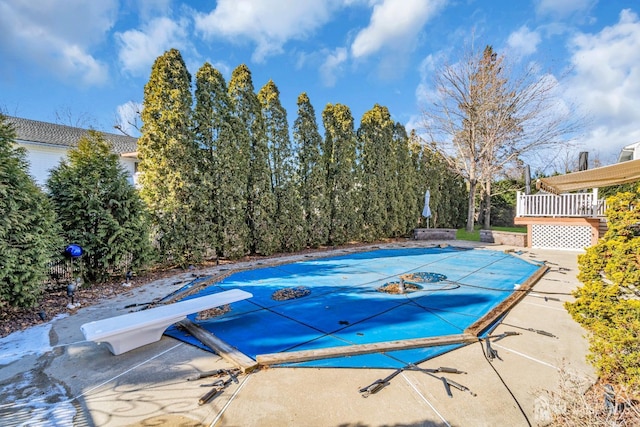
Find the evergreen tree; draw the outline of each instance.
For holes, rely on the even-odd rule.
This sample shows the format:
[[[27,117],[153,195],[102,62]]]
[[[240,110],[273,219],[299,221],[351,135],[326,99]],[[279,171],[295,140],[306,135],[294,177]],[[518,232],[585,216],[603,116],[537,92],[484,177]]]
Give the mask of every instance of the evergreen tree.
[[[233,116],[232,106],[227,91],[227,86],[222,74],[206,62],[197,73],[196,80],[194,119],[194,134],[201,153],[199,165],[200,181],[200,190],[208,199],[199,210],[206,220],[212,234],[209,244],[215,249],[216,255],[237,258],[248,253],[249,230],[245,221],[248,168],[248,138],[238,119]],[[247,148],[242,146],[242,141],[247,142]]]
[[[424,203],[419,203],[421,195],[421,186],[418,177],[419,165],[420,145],[408,137],[405,126],[397,122],[395,122],[393,133],[396,164],[396,172],[395,177],[398,197],[397,200],[398,205],[396,214],[398,229],[394,232],[393,237],[397,237],[408,234],[419,225],[419,221]]]
[[[304,232],[301,201],[298,189],[298,178],[295,174],[294,163],[286,111],[281,105],[278,88],[271,79],[258,93],[258,98],[261,104],[266,133],[269,146],[270,162],[272,174],[272,182],[276,203],[275,225],[280,241],[280,249],[287,251],[294,251],[302,249],[306,243]]]
[[[327,175],[327,190],[329,205],[329,232],[328,239],[330,244],[337,245],[343,244],[355,238],[360,225],[356,188],[358,179],[356,172],[356,141],[353,117],[349,108],[341,104],[328,104],[322,114],[325,131],[325,141],[323,149],[323,159]]]
[[[361,209],[363,217],[361,235],[365,241],[372,241],[392,235],[397,229],[398,198],[395,151],[393,145],[394,124],[387,108],[377,104],[363,115],[358,133],[358,137],[361,168],[362,172],[360,189],[361,193],[361,200],[365,202]]]
[[[269,162],[269,153],[265,129],[260,104],[254,90],[250,71],[246,65],[242,64],[233,70],[228,90],[234,109],[234,113],[244,126],[248,133],[249,155],[247,200],[247,221],[250,231],[251,250],[255,253],[265,255],[273,254],[278,248],[279,241],[275,223],[276,201],[273,192],[272,175]]]
[[[159,252],[163,259],[184,266],[201,260],[204,254],[205,246],[200,237],[200,219],[192,207],[201,201],[195,195],[198,190],[195,186],[195,159],[196,147],[192,133],[191,112],[192,101],[191,88],[191,77],[178,50],[171,49],[156,59],[153,65],[150,78],[144,89],[143,109],[141,116],[143,123],[141,136],[138,141],[140,180],[142,186],[141,193],[150,210],[154,227],[154,237],[159,247]]]
[[[464,179],[458,175],[456,171],[452,170],[447,162],[438,152],[434,151],[430,145],[425,145],[422,150],[420,160],[419,179],[421,183],[418,195],[419,203],[424,203],[424,194],[428,188],[431,194],[430,205],[432,215],[429,226],[436,228],[458,228],[466,222],[467,212],[468,190]]]
[[[26,307],[34,305],[43,291],[49,263],[56,250],[60,251],[62,243],[57,233],[59,229],[52,206],[44,194],[29,175],[24,150],[13,148],[15,133],[13,127],[6,122],[4,116],[0,115],[0,264],[0,308],[7,304],[13,306]]]
[[[634,189],[616,194],[607,198],[607,208],[606,213],[608,230],[596,245],[587,248],[585,253],[578,256],[579,273],[577,277],[583,284],[572,292],[576,300],[565,302],[565,307],[574,320],[588,331],[589,349],[587,360],[592,363],[600,377],[624,386],[633,394],[637,396],[640,392],[640,303],[638,297],[638,284],[640,280],[640,208],[640,189],[636,181]]]
[[[314,109],[306,93],[302,93],[297,99],[298,111],[298,116],[295,121],[293,130],[294,142],[298,150],[298,173],[300,180],[300,192],[304,221],[304,234],[307,246],[314,247],[327,243],[328,237],[329,220],[328,201],[326,195],[327,174],[322,159],[322,138],[319,132]]]
[[[90,282],[106,280],[113,274],[123,275],[128,271],[144,268],[150,260],[151,251],[148,216],[143,202],[134,186],[128,180],[127,172],[120,163],[116,154],[112,153],[109,145],[100,132],[90,131],[88,135],[79,140],[77,149],[70,150],[66,159],[53,169],[47,183],[66,242],[79,244],[86,252],[80,260],[83,264],[83,273]]]

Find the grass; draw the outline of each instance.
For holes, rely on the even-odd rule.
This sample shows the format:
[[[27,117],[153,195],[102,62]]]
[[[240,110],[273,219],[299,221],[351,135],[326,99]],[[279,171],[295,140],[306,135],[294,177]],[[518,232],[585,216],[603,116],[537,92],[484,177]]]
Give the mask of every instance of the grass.
[[[476,226],[473,232],[467,232],[465,228],[458,229],[456,233],[456,240],[476,241],[480,241],[480,226]],[[496,227],[498,226],[490,228],[493,230],[498,231],[515,232],[526,233],[528,228],[524,227]]]

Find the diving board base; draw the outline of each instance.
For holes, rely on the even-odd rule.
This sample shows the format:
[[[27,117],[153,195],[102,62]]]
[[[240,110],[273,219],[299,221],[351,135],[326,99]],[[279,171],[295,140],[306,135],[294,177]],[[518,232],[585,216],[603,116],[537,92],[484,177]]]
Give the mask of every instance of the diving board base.
[[[131,350],[160,340],[163,333],[169,326],[186,318],[187,315],[250,298],[254,295],[238,288],[218,293],[139,311],[83,324],[81,328],[86,340],[98,343],[105,343],[109,349],[115,356]]]
[[[156,342],[160,340],[164,332],[168,327],[186,317],[181,315],[180,317],[169,319],[147,328],[143,329],[114,334],[110,337],[101,338],[101,341],[91,340],[105,344],[112,354],[117,355],[127,352],[136,348]]]

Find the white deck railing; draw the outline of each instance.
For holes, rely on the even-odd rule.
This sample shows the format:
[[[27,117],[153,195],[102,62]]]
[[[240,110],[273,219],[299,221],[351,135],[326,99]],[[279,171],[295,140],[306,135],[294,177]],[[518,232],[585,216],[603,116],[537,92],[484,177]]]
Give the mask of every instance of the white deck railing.
[[[573,193],[556,195],[547,193],[541,193],[533,195],[526,195],[520,192],[517,193],[516,210],[516,216],[521,217],[599,217],[603,216],[606,209],[605,200],[597,198],[597,191],[596,189],[591,193]]]

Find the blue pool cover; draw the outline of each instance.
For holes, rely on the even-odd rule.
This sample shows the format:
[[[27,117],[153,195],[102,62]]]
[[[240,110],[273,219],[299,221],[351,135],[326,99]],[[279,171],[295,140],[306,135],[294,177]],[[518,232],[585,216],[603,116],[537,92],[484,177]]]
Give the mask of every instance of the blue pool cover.
[[[219,316],[199,322],[193,314],[190,319],[254,360],[257,355],[352,345],[459,334],[507,298],[539,269],[540,265],[526,261],[509,253],[479,249],[446,247],[382,249],[304,261],[237,272],[189,297],[196,297],[231,289],[242,289],[253,294],[252,298],[231,304],[231,310]],[[288,364],[279,366],[385,368],[399,368],[411,363],[419,363],[457,348],[464,344],[449,345],[333,358]],[[378,291],[387,284],[398,282],[401,275],[413,274],[420,277],[419,273],[437,279],[419,282],[420,290],[402,294],[391,294]],[[274,292],[301,287],[309,292],[307,296],[281,301],[273,299]],[[206,349],[197,339],[175,327],[170,327],[164,334]]]

